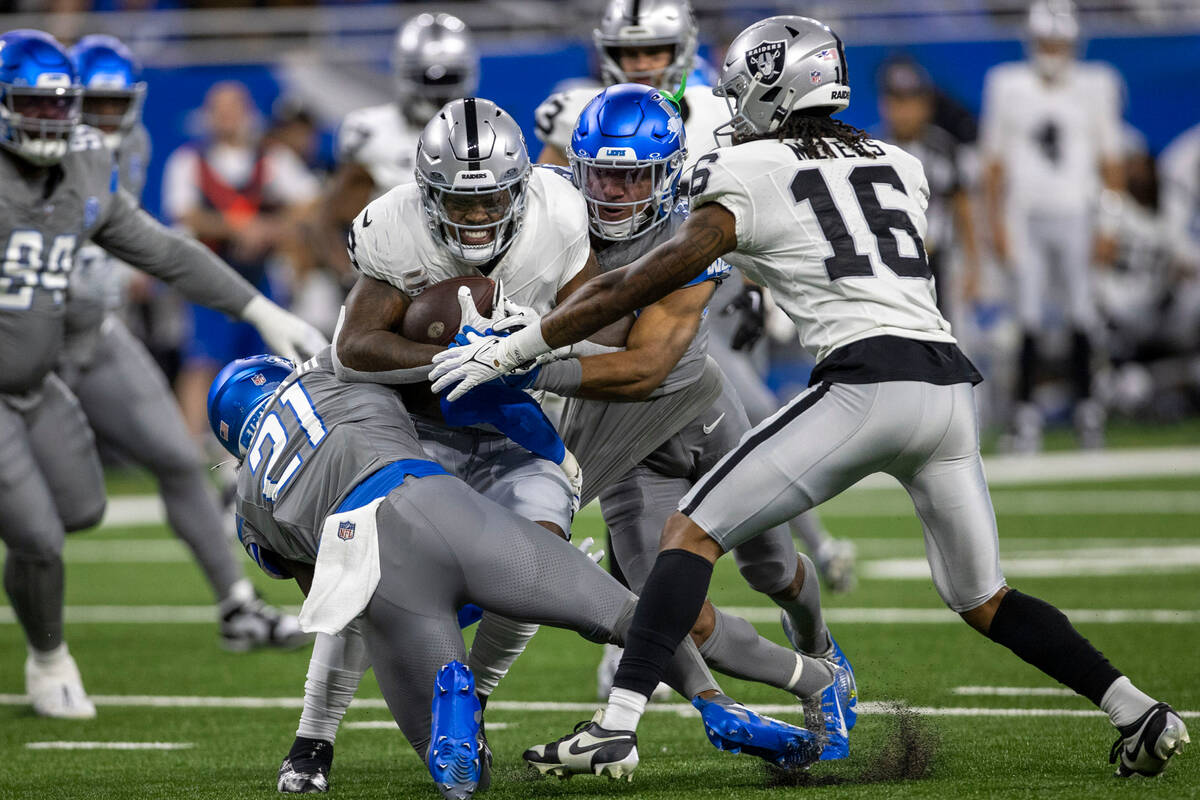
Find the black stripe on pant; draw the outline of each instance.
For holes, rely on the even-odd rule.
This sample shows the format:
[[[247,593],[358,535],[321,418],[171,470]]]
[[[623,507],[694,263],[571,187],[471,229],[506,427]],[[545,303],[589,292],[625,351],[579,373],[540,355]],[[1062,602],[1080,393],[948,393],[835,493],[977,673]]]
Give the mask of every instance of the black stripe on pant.
[[[715,469],[704,475],[696,485],[692,500],[681,512],[690,516],[713,488],[747,456],[757,447],[766,441],[812,406],[828,392],[832,384],[823,381],[817,388],[767,422],[759,428],[753,430],[750,436],[736,447]]]

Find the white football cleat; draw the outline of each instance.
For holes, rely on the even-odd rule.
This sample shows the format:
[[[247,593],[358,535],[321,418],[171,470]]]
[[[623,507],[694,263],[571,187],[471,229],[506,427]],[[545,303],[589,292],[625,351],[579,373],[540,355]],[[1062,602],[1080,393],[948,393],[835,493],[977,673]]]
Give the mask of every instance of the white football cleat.
[[[25,665],[26,692],[30,699],[34,710],[39,716],[63,719],[91,719],[96,717],[96,709],[84,690],[81,677],[75,661],[63,643],[60,651],[49,664],[41,662],[31,654],[27,658]]]
[[[634,731],[609,731],[599,725],[604,713],[602,708],[588,721],[578,723],[573,733],[548,744],[531,747],[523,753],[523,759],[542,774],[550,774],[565,779],[575,774],[587,774],[604,775],[614,779],[632,780],[632,774],[638,765],[637,736]]]
[[[856,565],[857,551],[854,542],[845,539],[829,538],[822,546],[813,559],[818,572],[833,593],[846,593],[855,589],[857,585]]]
[[[311,642],[314,635],[302,632],[297,617],[282,612],[264,602],[247,583],[244,588],[236,583],[230,597],[219,605],[221,645],[226,649],[237,653],[265,647],[292,649]]]
[[[1119,734],[1110,751],[1110,763],[1117,763],[1116,777],[1127,777],[1137,775],[1149,777],[1160,774],[1174,755],[1182,752],[1190,742],[1188,731],[1183,721],[1171,706],[1160,702],[1151,707],[1137,720],[1130,725],[1118,728]]]

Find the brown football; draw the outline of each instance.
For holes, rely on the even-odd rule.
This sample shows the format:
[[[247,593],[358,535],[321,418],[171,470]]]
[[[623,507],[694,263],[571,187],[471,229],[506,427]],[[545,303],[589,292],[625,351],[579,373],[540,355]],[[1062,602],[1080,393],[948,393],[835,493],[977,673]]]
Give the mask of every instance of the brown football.
[[[470,290],[477,309],[484,316],[491,315],[495,283],[491,279],[481,276],[468,276],[449,279],[432,285],[414,298],[404,315],[401,333],[407,339],[421,343],[445,346],[452,340],[459,328],[461,315],[457,294],[459,286],[467,286]]]

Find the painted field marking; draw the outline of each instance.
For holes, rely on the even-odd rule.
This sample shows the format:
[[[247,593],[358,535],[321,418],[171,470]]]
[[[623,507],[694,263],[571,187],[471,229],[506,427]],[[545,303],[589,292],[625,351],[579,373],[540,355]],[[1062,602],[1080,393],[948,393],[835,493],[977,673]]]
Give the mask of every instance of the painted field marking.
[[[958,686],[951,689],[952,694],[960,696],[1038,696],[1071,697],[1077,696],[1073,690],[1062,687],[1015,687],[993,686]]]
[[[43,741],[41,742],[29,742],[25,744],[26,749],[39,750],[181,750],[194,747],[194,743],[182,742],[112,742],[90,741]]]
[[[1006,552],[1001,559],[1001,567],[1007,577],[1064,577],[1157,574],[1192,572],[1200,568],[1200,545],[1176,545],[1160,547],[1115,547],[1082,548],[1032,552]],[[926,558],[911,557],[863,561],[859,566],[860,574],[864,579],[889,580],[930,580],[930,571]]]
[[[215,606],[131,605],[73,605],[64,609],[67,624],[216,624],[217,616]],[[945,608],[850,608],[824,608],[824,617],[829,623],[872,624],[963,624],[958,615]],[[1073,621],[1096,624],[1200,624],[1200,609],[1062,609]],[[780,616],[777,606],[722,606],[722,610],[755,623],[777,623]],[[0,607],[0,624],[15,624],[16,620],[11,607]],[[294,614],[299,613],[299,606],[282,606],[281,610]]]
[[[374,721],[367,721],[347,722],[343,723],[341,727],[345,729],[360,730],[382,730],[399,731],[397,723],[393,720],[376,720]],[[493,722],[489,720],[486,723],[486,730],[504,730],[515,726],[515,723],[505,722]]]
[[[97,706],[130,707],[247,709],[272,708],[301,708],[304,701],[298,697],[279,698],[127,695],[92,695],[91,699]],[[1009,717],[1032,716],[1105,716],[1100,710],[1038,708],[982,708],[914,706],[910,710],[930,716],[996,716]],[[489,711],[531,713],[535,712],[592,713],[599,707],[599,702],[493,701],[488,704]],[[668,713],[690,717],[698,716],[698,712],[688,703],[649,703],[647,712]],[[905,701],[898,700],[889,702],[859,702],[855,709],[862,714],[888,714]],[[775,715],[802,714],[801,707],[797,703],[752,705],[753,709],[761,713]],[[384,701],[378,698],[362,698],[353,701],[352,707],[358,709],[386,709]],[[0,705],[27,705],[28,697],[18,694],[0,694]],[[1178,711],[1184,718],[1200,718],[1200,711]]]

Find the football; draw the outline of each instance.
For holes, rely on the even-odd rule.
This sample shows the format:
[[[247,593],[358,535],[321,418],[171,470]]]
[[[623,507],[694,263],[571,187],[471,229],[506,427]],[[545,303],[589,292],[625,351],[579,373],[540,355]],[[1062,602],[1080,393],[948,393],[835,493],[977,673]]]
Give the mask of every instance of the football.
[[[419,343],[445,346],[449,344],[459,329],[461,313],[457,295],[459,286],[466,286],[470,289],[477,311],[486,316],[492,312],[495,284],[491,279],[481,276],[469,276],[449,279],[435,284],[426,289],[411,302],[404,316],[401,333],[405,338]]]

